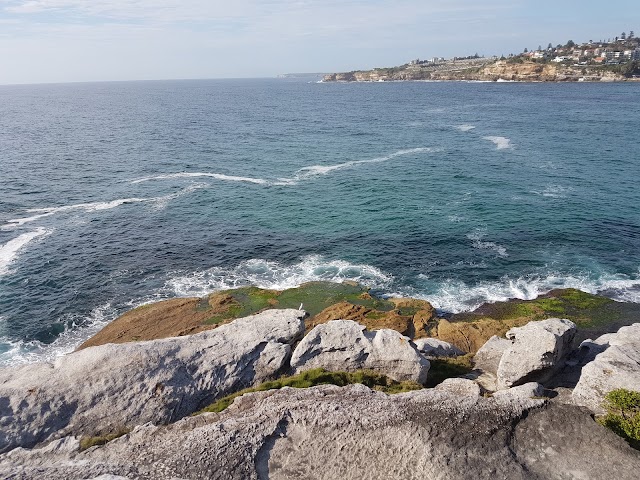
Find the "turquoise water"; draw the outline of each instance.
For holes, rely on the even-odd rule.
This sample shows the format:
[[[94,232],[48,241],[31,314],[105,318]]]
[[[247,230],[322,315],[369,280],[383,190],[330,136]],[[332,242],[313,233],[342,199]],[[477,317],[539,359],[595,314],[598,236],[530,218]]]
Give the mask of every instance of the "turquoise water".
[[[321,84],[282,80],[224,80],[216,81],[144,82],[0,87],[0,364],[12,364],[49,358],[68,351],[124,310],[144,302],[248,284],[284,289],[314,279],[362,281],[381,294],[409,295],[430,300],[444,313],[469,310],[486,301],[533,297],[554,287],[570,286],[628,301],[640,302],[640,137],[640,84],[525,84],[445,83]]]

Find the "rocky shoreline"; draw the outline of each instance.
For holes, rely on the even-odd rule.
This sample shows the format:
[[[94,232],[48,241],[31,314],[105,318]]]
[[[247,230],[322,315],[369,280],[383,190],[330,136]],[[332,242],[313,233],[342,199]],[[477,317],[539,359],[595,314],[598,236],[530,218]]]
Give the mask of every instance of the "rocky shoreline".
[[[575,290],[557,290],[537,299],[484,305],[474,312],[445,318],[423,300],[379,298],[360,285],[314,283],[281,292],[249,288],[211,294],[205,298],[171,300],[139,308],[123,315],[73,353],[50,362],[0,370],[0,475],[4,478],[221,478],[546,478],[637,478],[640,453],[592,418],[603,413],[607,393],[621,389],[640,391],[640,305],[625,304]]]
[[[337,73],[328,74],[323,77],[322,82],[380,82],[403,81],[462,81],[495,82],[505,81],[516,82],[611,82],[640,81],[640,78],[627,77],[619,73],[606,69],[601,66],[568,66],[564,65],[529,61],[515,62],[507,60],[488,61],[478,62],[468,65],[462,62],[454,63],[445,68],[438,68],[420,65],[406,65],[399,67]]]

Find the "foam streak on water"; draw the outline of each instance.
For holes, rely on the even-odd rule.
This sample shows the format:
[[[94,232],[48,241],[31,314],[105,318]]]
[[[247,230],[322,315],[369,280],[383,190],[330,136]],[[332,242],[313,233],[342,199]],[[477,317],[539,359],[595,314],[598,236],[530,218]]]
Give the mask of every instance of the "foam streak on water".
[[[23,249],[36,238],[41,237],[49,233],[45,228],[39,228],[33,231],[25,233],[0,246],[0,276],[10,273],[10,265],[16,258],[21,250]]]
[[[204,177],[211,178],[223,181],[242,182],[264,185],[277,185],[281,186],[296,185],[301,181],[309,178],[321,175],[326,175],[332,172],[364,164],[377,163],[384,162],[405,155],[437,151],[433,149],[425,147],[415,148],[400,150],[388,155],[370,159],[350,161],[338,164],[330,165],[315,165],[302,168],[296,171],[293,177],[289,178],[266,179],[206,172],[183,172],[146,177],[133,180],[129,183],[137,184],[154,180],[163,180],[179,178],[191,178]]]

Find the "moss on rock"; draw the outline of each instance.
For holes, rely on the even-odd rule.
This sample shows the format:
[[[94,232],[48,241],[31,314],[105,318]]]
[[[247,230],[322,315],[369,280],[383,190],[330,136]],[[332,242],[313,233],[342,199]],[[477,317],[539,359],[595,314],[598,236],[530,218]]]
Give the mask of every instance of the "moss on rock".
[[[413,382],[398,382],[374,371],[364,370],[353,372],[330,372],[321,368],[308,370],[296,375],[284,377],[276,380],[263,383],[255,387],[245,389],[220,399],[195,414],[210,412],[221,412],[233,403],[234,399],[248,393],[278,389],[286,387],[299,388],[307,388],[319,385],[328,384],[343,386],[351,384],[362,384],[373,389],[392,394],[422,389],[423,385]]]

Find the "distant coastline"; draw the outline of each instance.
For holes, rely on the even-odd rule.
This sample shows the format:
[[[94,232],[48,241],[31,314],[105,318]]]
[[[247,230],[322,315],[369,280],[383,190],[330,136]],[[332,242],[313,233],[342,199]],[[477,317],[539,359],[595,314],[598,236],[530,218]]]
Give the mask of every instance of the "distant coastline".
[[[542,82],[609,82],[640,81],[640,41],[631,31],[628,36],[624,33],[613,40],[577,44],[570,40],[564,45],[543,47],[530,51],[526,47],[522,53],[499,57],[484,57],[477,55],[447,59],[438,57],[427,60],[416,59],[399,66],[328,74],[322,77],[322,82],[372,82],[417,81]]]

